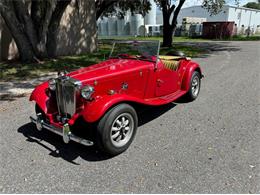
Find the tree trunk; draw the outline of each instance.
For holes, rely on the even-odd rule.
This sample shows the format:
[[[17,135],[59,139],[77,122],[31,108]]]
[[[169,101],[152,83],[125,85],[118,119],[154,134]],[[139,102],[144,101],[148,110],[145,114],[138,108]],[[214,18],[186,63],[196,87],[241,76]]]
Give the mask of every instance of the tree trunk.
[[[31,11],[29,15],[28,9],[28,5],[25,4],[25,1],[9,0],[0,0],[0,12],[16,43],[21,61],[38,61],[38,59],[42,59],[50,56],[53,57],[56,55],[56,40],[57,30],[59,26],[62,16],[67,6],[72,0],[54,0],[56,1],[48,0],[39,0],[37,1],[35,0],[31,2]]]
[[[69,4],[70,4],[71,0],[61,0],[60,2],[59,0],[54,11],[52,15],[52,19],[51,19],[48,31],[47,38],[47,43],[46,48],[47,46],[47,52],[49,57],[54,57],[56,56],[57,42],[57,33],[60,23],[62,16],[65,10]]]
[[[37,48],[42,56],[40,57],[48,57],[46,45],[47,41],[47,37],[49,25],[51,21],[53,12],[56,6],[56,1],[54,1],[49,0],[43,2],[45,3],[43,7],[45,8],[44,14],[42,15],[42,19],[39,26],[40,28],[40,30],[38,36],[38,41]]]
[[[0,0],[0,13],[2,16],[13,37],[18,49],[19,55],[21,60],[26,62],[31,61],[38,61],[38,59],[42,59],[48,57],[56,57],[57,37],[57,32],[59,28],[61,18],[66,8],[72,0],[33,0],[29,1],[19,0]],[[112,0],[108,1],[104,0],[100,0],[101,4],[107,6],[112,4],[116,2],[116,0]],[[31,3],[31,9],[32,10],[28,11],[28,3]],[[80,0],[76,0],[77,3]]]
[[[28,41],[23,35],[24,34],[18,34],[14,36],[13,37],[17,46],[19,52],[19,56],[22,62],[32,62],[37,61],[37,58],[31,46]]]
[[[160,5],[162,9],[163,17],[163,47],[172,47],[172,42],[173,38],[177,25],[177,18],[181,8],[183,5],[185,1],[186,0],[180,0],[178,5],[176,9],[176,7],[175,5],[169,6],[171,5],[170,1],[168,1],[162,0]],[[172,14],[173,12],[173,16],[171,24],[170,22],[170,18]]]
[[[5,1],[5,3],[4,5],[0,7],[0,13],[3,18],[13,37],[16,43],[17,47],[19,51],[19,55],[22,61],[26,62],[30,61],[34,61],[36,59],[35,54],[33,48],[24,32],[25,28],[23,25],[21,25],[17,19],[15,14],[13,5],[11,1]]]
[[[163,43],[162,47],[172,47],[173,34],[173,30],[174,30],[172,26],[170,25],[164,25],[163,28]]]
[[[13,5],[16,16],[16,17],[19,22],[23,27],[23,31],[28,40],[30,45],[32,46],[33,52],[34,52],[36,56],[40,56],[40,52],[37,48],[37,34],[32,20],[28,12],[28,9],[26,4],[22,1],[13,1]]]

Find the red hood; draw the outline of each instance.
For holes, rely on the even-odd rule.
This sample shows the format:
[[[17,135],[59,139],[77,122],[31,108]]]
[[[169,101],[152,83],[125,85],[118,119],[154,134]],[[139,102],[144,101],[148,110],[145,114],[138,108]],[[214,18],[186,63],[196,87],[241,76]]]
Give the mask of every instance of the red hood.
[[[95,80],[109,76],[115,76],[120,73],[125,72],[133,71],[147,68],[150,66],[154,66],[154,63],[152,62],[138,60],[126,59],[110,59],[105,61],[98,64],[92,65],[88,67],[82,68],[76,71],[70,73],[67,75],[83,82],[88,82],[92,80]]]

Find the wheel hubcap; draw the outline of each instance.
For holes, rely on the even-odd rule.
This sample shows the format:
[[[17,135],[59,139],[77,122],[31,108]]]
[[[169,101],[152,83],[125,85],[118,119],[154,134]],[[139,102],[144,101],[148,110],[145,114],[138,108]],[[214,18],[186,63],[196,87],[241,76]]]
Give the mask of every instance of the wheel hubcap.
[[[198,94],[199,93],[200,81],[198,76],[195,76],[192,81],[192,93],[195,98]]]
[[[132,116],[128,113],[122,113],[124,114],[120,114],[114,121],[112,125],[111,130],[110,137],[113,145],[117,147],[121,147],[128,143],[128,142],[132,136],[134,125],[134,121]]]

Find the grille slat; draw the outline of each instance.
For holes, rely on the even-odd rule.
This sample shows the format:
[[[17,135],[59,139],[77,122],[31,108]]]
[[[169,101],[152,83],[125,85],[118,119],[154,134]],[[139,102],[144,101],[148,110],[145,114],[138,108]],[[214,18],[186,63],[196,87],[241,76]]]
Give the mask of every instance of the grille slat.
[[[77,86],[79,83],[80,82],[76,80],[66,76],[62,77],[57,78],[56,83],[56,98],[59,115],[63,117],[69,118],[75,113],[76,109],[76,100]]]

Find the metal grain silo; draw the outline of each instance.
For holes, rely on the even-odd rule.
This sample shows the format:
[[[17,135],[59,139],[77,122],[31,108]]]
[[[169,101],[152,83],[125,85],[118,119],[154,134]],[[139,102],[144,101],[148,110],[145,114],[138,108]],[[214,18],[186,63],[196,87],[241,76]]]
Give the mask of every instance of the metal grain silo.
[[[101,22],[99,20],[97,24],[98,31],[98,35],[101,35],[102,31],[101,33]]]
[[[145,19],[145,25],[156,25],[156,11],[157,7],[155,2],[153,1],[155,0],[152,0],[148,1],[151,3],[151,10],[146,14]]]
[[[108,20],[108,36],[113,36],[117,35],[117,19],[114,15],[113,17],[109,17]]]
[[[136,14],[131,16],[130,25],[130,35],[140,35],[140,29],[144,22],[143,18],[141,14]]]
[[[123,19],[118,19],[117,22],[117,35],[120,36],[127,34],[123,31],[125,31],[125,27],[126,21]]]
[[[101,29],[100,30],[101,34],[99,35],[104,36],[108,36],[108,25],[107,18],[103,18],[100,23],[100,27]]]

